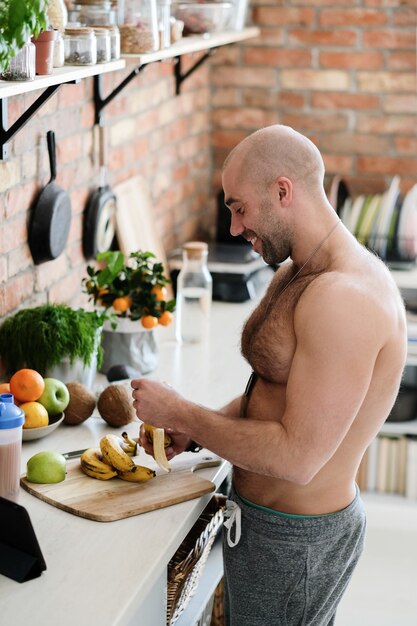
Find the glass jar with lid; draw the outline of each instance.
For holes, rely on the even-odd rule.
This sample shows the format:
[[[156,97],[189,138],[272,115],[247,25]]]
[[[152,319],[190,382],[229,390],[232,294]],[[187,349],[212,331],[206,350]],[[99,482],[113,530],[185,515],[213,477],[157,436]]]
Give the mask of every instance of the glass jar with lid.
[[[111,59],[111,45],[110,34],[108,30],[104,28],[100,27],[94,27],[94,32],[96,36],[97,50],[97,63],[108,63]]]
[[[123,22],[119,27],[121,38],[121,49],[122,53],[131,54],[145,53],[155,51],[159,49],[159,40],[157,16],[156,0],[125,0]]]
[[[65,57],[65,65],[92,65],[97,63],[97,47],[96,36],[93,28],[87,27],[73,27],[69,28],[66,28],[64,35]]]
[[[34,80],[36,69],[36,51],[35,46],[29,39],[26,43],[17,53],[14,58],[12,58],[8,67],[5,71],[0,74],[0,78],[4,80],[15,81],[23,81]]]
[[[78,0],[79,12],[79,19],[83,24],[91,26],[94,25],[98,26],[107,25],[112,25],[116,23],[116,12],[112,7],[112,3],[107,0]]]
[[[169,48],[171,44],[171,0],[157,0],[158,27],[160,40],[160,48],[162,49]]]
[[[110,38],[110,60],[119,60],[121,52],[120,49],[120,33],[119,29],[117,25],[104,25],[100,26],[94,25],[94,28],[98,28],[105,29],[109,32]]]

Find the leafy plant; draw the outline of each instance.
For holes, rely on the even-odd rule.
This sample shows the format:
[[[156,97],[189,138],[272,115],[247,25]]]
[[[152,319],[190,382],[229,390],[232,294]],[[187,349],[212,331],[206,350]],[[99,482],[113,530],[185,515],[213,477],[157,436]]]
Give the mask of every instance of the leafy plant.
[[[101,306],[116,313],[118,317],[127,317],[134,321],[140,319],[145,327],[150,328],[158,323],[166,325],[170,322],[170,314],[175,310],[175,299],[167,300],[167,291],[165,285],[171,281],[165,277],[163,264],[155,261],[155,255],[150,252],[138,251],[130,254],[127,259],[121,251],[106,251],[97,255],[96,259],[101,265],[98,269],[91,266],[87,266],[88,277],[82,280],[86,292],[90,295],[95,305]]]
[[[0,70],[5,70],[8,66],[11,60],[24,45],[29,38],[33,35],[37,37],[41,30],[46,30],[48,23],[47,8],[49,0],[0,0]]]
[[[69,358],[71,364],[77,359],[81,359],[84,365],[88,367],[93,356],[97,353],[97,365],[101,365],[103,356],[101,346],[97,344],[97,332],[102,326],[106,317],[104,313],[92,312],[81,309],[75,309],[63,304],[48,304],[37,307],[24,309],[7,318],[0,327],[0,354],[7,372],[12,374],[19,369],[26,367],[37,370],[43,376],[47,370],[61,363],[64,358]]]

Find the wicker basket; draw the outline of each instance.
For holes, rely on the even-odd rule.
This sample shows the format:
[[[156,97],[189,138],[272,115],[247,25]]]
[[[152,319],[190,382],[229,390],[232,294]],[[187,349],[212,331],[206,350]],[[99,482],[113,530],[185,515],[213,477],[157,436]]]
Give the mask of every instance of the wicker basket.
[[[173,626],[188,604],[192,596],[195,592],[206,561],[219,530],[223,522],[226,497],[220,494],[215,494],[193,527],[188,534],[168,565],[167,614],[167,626]]]

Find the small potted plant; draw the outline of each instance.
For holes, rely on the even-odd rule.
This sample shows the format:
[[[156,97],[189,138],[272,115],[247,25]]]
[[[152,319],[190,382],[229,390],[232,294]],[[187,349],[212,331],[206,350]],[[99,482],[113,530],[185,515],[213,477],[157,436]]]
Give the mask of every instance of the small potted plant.
[[[74,309],[64,304],[48,304],[37,307],[24,309],[5,319],[0,327],[0,354],[3,366],[7,374],[11,375],[17,370],[25,367],[34,369],[44,376],[56,377],[64,382],[80,381],[89,387],[92,385],[96,370],[102,363],[102,349],[100,343],[100,335],[107,315],[103,312]]]
[[[164,274],[163,264],[156,261],[154,253],[147,251],[139,251],[132,253],[127,257],[120,251],[105,251],[96,256],[99,267],[87,266],[87,277],[83,279],[84,290],[98,307],[103,308],[109,318],[104,325],[102,337],[103,359],[102,371],[106,373],[114,365],[128,365],[144,373],[151,371],[157,365],[158,353],[154,330],[158,326],[168,326],[172,320],[172,314],[175,309],[175,299],[169,299],[166,285],[171,282]]]
[[[25,64],[23,76],[19,76],[13,71],[7,71],[12,61],[26,45],[30,45],[30,38],[33,34],[36,38],[41,31],[46,29],[48,24],[48,17],[47,10],[48,4],[47,0],[1,0],[0,5],[0,72],[2,72],[2,77],[11,80],[19,80],[31,78]]]

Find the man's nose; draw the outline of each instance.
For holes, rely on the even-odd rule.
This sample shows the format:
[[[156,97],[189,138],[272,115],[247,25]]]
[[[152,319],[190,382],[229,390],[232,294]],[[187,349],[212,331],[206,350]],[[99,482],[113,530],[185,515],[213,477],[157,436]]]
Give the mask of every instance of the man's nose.
[[[232,236],[237,236],[242,234],[244,230],[243,226],[242,226],[240,217],[237,213],[232,213],[231,216],[230,232]]]

